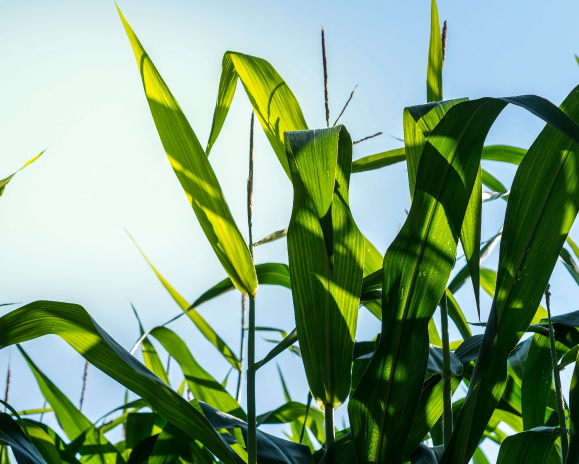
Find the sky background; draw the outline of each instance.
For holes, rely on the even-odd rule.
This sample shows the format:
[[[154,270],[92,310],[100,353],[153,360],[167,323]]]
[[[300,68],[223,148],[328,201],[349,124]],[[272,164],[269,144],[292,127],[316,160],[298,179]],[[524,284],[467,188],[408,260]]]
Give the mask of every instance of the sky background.
[[[140,334],[128,300],[134,303],[147,330],[181,312],[125,234],[127,228],[163,276],[190,302],[226,276],[205,238],[164,153],[147,104],[133,54],[113,1],[0,1],[0,102],[0,179],[46,148],[43,157],[13,180],[0,200],[0,302],[29,302],[42,299],[79,303],[125,348],[130,349]],[[120,8],[183,109],[203,146],[210,131],[223,53],[232,50],[265,58],[277,69],[297,97],[310,127],[325,127],[320,27],[326,29],[331,120],[336,118],[355,85],[360,85],[342,120],[355,140],[382,130],[384,135],[354,147],[354,159],[401,146],[403,108],[426,101],[426,72],[431,2],[319,1],[272,2],[120,0]],[[558,104],[579,82],[579,70],[573,54],[579,51],[576,27],[579,3],[570,1],[439,1],[439,15],[449,26],[444,83],[444,98],[538,94]],[[383,254],[405,220],[410,203],[404,162],[381,170],[352,175],[350,204],[360,229]],[[210,159],[238,225],[246,234],[245,195],[251,106],[239,85],[232,107]],[[254,236],[256,240],[288,225],[292,203],[292,187],[258,125],[255,146]],[[35,362],[76,404],[80,398],[84,360],[58,337],[45,337],[23,345]],[[521,109],[506,108],[490,131],[486,144],[507,144],[528,148],[544,124]],[[42,407],[43,400],[30,371],[15,348],[0,350],[0,379],[12,355],[11,403],[18,409]],[[198,309],[233,350],[239,351],[240,294],[232,292]],[[290,291],[262,285],[257,302],[257,324],[290,330],[295,326]],[[123,402],[124,388],[91,367],[84,411],[92,421]],[[197,360],[219,380],[226,376],[229,366],[187,319],[170,326],[185,339]],[[576,311],[579,289],[560,263],[551,278],[553,314]],[[274,362],[258,371],[258,414],[275,408],[285,401]],[[308,390],[300,359],[286,353],[277,358],[294,400],[305,402]],[[497,201],[484,206],[482,235],[485,240],[499,231],[506,205]],[[255,249],[256,262],[287,262],[286,240]],[[361,308],[357,340],[369,340],[381,330],[377,320]],[[472,289],[469,283],[456,295],[469,321],[477,319]],[[484,161],[484,167],[509,186],[515,171],[513,166]],[[257,359],[262,357],[274,346],[258,337]],[[181,383],[180,373],[174,363],[170,377],[175,388]],[[488,317],[491,299],[482,295],[482,318]],[[337,411],[339,426],[346,417],[346,406]],[[498,248],[485,265],[496,265]],[[496,456],[496,446],[486,445],[490,457]],[[233,392],[237,380],[233,374],[228,385]],[[562,373],[567,386],[572,371]],[[577,226],[569,234],[579,240]],[[280,434],[280,426],[264,429]],[[450,339],[459,339],[453,325]]]

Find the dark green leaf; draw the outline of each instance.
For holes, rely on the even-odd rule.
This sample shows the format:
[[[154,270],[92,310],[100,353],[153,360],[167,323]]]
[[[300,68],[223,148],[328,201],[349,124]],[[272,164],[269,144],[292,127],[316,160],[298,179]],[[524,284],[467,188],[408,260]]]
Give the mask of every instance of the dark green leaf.
[[[539,427],[507,437],[503,442],[500,448],[497,464],[545,464],[553,445],[559,434],[559,429],[552,427]]]

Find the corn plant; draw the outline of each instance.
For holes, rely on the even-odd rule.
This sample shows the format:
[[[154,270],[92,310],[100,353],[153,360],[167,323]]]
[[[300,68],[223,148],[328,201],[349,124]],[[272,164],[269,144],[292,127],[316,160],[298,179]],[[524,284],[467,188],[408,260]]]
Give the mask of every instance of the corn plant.
[[[443,100],[442,71],[445,57],[446,23],[441,34],[436,1],[432,0],[426,102],[403,109],[404,147],[351,161],[353,141],[346,127],[330,123],[324,31],[322,35],[327,128],[309,129],[293,91],[267,60],[235,52],[225,53],[209,141],[205,149],[129,23],[118,11],[134,53],[150,110],[166,155],[226,276],[190,304],[138,249],[183,313],[161,325],[145,330],[134,307],[140,335],[130,353],[114,341],[79,304],[43,301],[26,304],[0,318],[0,348],[17,344],[49,407],[19,411],[3,400],[7,412],[0,414],[0,440],[21,464],[249,463],[325,464],[408,463],[481,464],[489,462],[479,444],[486,438],[500,445],[499,464],[579,463],[579,366],[579,312],[552,317],[548,284],[555,264],[560,259],[579,285],[578,246],[567,236],[579,209],[579,86],[558,107],[538,96]],[[252,151],[250,147],[248,215],[249,244],[235,222],[208,157],[223,128],[239,79],[249,98],[252,108],[293,188],[293,210],[287,227],[253,243],[251,220]],[[88,361],[138,396],[92,422],[53,384],[19,344],[50,334],[59,336]],[[242,377],[243,345],[239,357],[197,311],[199,306],[235,289],[249,298],[247,409],[204,367],[169,325],[186,316]],[[383,257],[358,227],[349,205],[350,176],[401,162],[407,163],[411,207],[406,221]],[[255,388],[260,368],[288,349],[302,358],[310,392],[306,404],[293,401],[279,370],[286,403],[259,416]],[[547,124],[528,150],[507,146],[485,146],[485,139],[499,114],[509,104],[520,106]],[[296,324],[294,331],[255,326],[256,295],[259,284],[281,286],[292,292]],[[480,287],[493,298],[488,321],[478,323],[485,333],[474,336],[454,295],[470,278],[480,316]],[[483,201],[507,201],[504,227],[485,243],[480,242]],[[289,263],[253,263],[253,248],[287,236]],[[363,306],[381,321],[381,333],[373,340],[355,341],[358,312]],[[518,168],[510,191],[480,166],[483,159],[512,163]],[[255,335],[258,330],[276,331],[283,337],[263,360],[255,361]],[[154,344],[161,345],[184,374],[182,384],[175,389]],[[284,439],[260,431],[260,424],[288,424],[293,432]],[[66,438],[42,422],[22,417],[53,412]],[[561,387],[560,371],[575,362],[568,402]],[[334,421],[334,410],[346,403],[350,425],[338,430]],[[480,267],[500,241],[498,271]],[[460,243],[467,263],[451,277]],[[123,426],[123,439],[114,445],[106,434]],[[463,339],[449,341],[450,320]],[[469,392],[453,403],[453,395],[463,383]],[[433,318],[438,306],[441,314],[440,335]],[[0,182],[1,194],[10,178]],[[504,424],[515,432],[507,435]],[[135,355],[140,349],[143,364]],[[546,309],[540,305],[545,293]]]

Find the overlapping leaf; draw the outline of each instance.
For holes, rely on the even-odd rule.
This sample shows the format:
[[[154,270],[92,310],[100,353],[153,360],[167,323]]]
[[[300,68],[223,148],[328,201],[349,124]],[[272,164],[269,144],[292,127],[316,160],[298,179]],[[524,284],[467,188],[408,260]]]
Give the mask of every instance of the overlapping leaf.
[[[326,407],[336,407],[345,401],[350,391],[351,379],[351,364],[364,264],[364,240],[355,223],[349,209],[349,184],[351,169],[352,145],[351,138],[343,125],[327,129],[286,133],[286,148],[294,191],[294,200],[291,219],[288,231],[288,249],[296,325],[307,378],[313,397]]]
[[[41,301],[29,304],[7,314],[0,318],[0,348],[51,334],[57,334],[93,365],[147,401],[155,411],[205,445],[222,461],[229,464],[235,464],[235,460],[226,444],[204,416],[114,341],[88,314],[81,306],[65,303]],[[83,428],[72,424],[77,429]]]

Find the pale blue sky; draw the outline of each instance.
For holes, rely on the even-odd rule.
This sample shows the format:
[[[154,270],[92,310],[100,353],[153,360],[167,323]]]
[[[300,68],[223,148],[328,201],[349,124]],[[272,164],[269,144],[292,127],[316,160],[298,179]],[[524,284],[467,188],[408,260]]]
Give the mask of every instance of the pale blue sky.
[[[51,299],[82,304],[110,334],[129,350],[139,333],[127,299],[135,304],[147,329],[180,312],[122,230],[127,227],[162,274],[190,301],[225,276],[203,235],[164,154],[146,102],[134,57],[112,1],[0,1],[1,137],[0,179],[46,147],[50,148],[39,161],[16,177],[0,201],[0,261],[1,303]],[[400,146],[403,107],[424,102],[430,11],[429,0],[398,2],[357,1],[321,2],[122,0],[118,4],[187,115],[202,144],[209,134],[223,52],[233,50],[265,58],[275,66],[297,96],[310,127],[325,126],[319,26],[326,28],[332,122],[356,84],[360,86],[342,121],[355,139],[383,130],[384,135],[355,147],[355,158]],[[571,1],[439,1],[440,18],[449,22],[447,57],[444,73],[445,98],[539,94],[558,104],[579,82],[579,69],[573,56],[579,49],[576,27],[579,5]],[[404,221],[409,202],[405,164],[353,176],[351,191],[353,212],[361,230],[384,252]],[[240,85],[228,119],[210,158],[237,221],[245,232],[245,191],[250,105]],[[259,238],[288,224],[292,201],[291,186],[260,129],[256,141],[254,237]],[[60,339],[49,337],[25,344],[25,349],[58,386],[76,402],[80,395],[84,361]],[[528,147],[544,125],[520,109],[506,108],[486,141]],[[233,292],[200,308],[201,313],[234,350],[239,344],[239,294]],[[31,374],[15,349],[0,350],[0,379],[13,352],[12,402],[17,408],[41,407],[42,399]],[[294,325],[290,294],[287,290],[261,287],[257,307],[258,324],[291,330]],[[92,368],[84,411],[93,420],[122,401],[123,388]],[[228,366],[187,320],[172,327],[186,339],[198,361],[220,380],[227,374]],[[258,412],[264,412],[284,402],[274,363],[258,373]],[[579,289],[559,264],[553,278],[554,313],[575,311]],[[299,360],[286,353],[278,359],[295,400],[305,401],[307,388]],[[504,214],[503,201],[484,206],[483,240],[497,232]],[[286,240],[256,250],[256,262],[287,261]],[[357,339],[371,338],[380,330],[377,321],[362,309]],[[469,285],[457,295],[470,321],[477,318]],[[487,162],[486,168],[508,184],[515,170],[511,167]],[[258,357],[264,355],[272,345],[259,341]],[[484,296],[483,315],[488,315],[491,300]],[[175,364],[170,379],[178,382]],[[577,226],[570,235],[579,239]],[[497,251],[488,262],[496,263]]]

